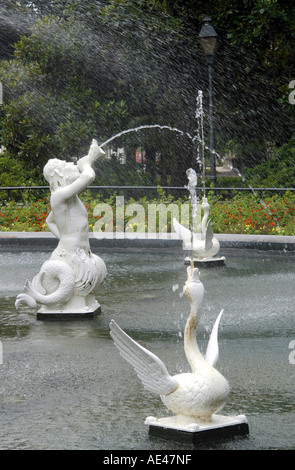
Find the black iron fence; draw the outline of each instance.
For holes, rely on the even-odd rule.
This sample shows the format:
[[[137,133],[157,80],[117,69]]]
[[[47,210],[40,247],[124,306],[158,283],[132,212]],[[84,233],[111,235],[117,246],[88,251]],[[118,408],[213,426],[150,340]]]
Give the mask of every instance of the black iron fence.
[[[86,188],[94,198],[98,194],[102,194],[103,197],[107,197],[111,195],[115,192],[119,195],[123,195],[127,198],[139,198],[143,196],[152,197],[156,197],[159,193],[159,187],[166,195],[170,194],[176,197],[183,197],[189,193],[185,186],[181,187],[177,186],[125,186],[121,185],[111,186],[97,186],[93,185]],[[22,201],[31,198],[29,197],[40,198],[45,197],[49,195],[49,186],[12,186],[10,187],[0,187],[0,201],[5,205],[5,201],[14,200]],[[220,195],[225,198],[229,198],[238,192],[251,192],[260,196],[266,193],[270,195],[277,193],[283,194],[287,191],[295,192],[295,188],[254,188],[250,187],[216,187],[213,189],[209,187],[205,187],[206,193],[212,189],[216,195]],[[198,187],[197,190],[202,194],[204,187]]]

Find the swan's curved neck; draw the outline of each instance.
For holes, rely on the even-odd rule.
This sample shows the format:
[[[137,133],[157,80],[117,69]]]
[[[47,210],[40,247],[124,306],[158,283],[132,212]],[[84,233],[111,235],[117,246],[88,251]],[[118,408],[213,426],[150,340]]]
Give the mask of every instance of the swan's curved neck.
[[[204,210],[204,215],[202,219],[202,225],[201,223],[202,229],[202,230],[203,235],[206,231],[208,218],[209,216],[209,210],[210,209],[206,208]]]
[[[184,334],[184,348],[187,359],[193,373],[197,371],[200,360],[203,360],[203,357],[201,353],[197,344],[196,335],[196,331],[200,316],[199,307],[192,301],[191,306],[190,314],[186,323]]]

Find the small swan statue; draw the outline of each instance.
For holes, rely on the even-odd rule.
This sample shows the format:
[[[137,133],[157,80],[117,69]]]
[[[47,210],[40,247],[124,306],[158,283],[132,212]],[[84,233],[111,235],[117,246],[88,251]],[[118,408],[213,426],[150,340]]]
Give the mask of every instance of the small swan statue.
[[[173,219],[173,226],[176,233],[180,236],[183,241],[184,249],[191,251],[194,258],[199,259],[206,259],[211,258],[219,252],[220,248],[220,244],[218,240],[214,235],[212,231],[209,218],[209,214],[210,206],[208,202],[205,196],[202,201],[201,208],[204,212],[203,219],[202,217],[201,227],[197,228],[200,230],[198,233],[194,232],[192,240],[191,234],[191,230],[185,227],[178,222],[176,218]]]
[[[140,345],[130,337],[112,320],[110,324],[111,336],[122,357],[131,364],[145,388],[151,392],[159,394],[166,407],[178,417],[183,417],[193,423],[210,422],[212,415],[223,408],[227,400],[229,392],[229,384],[222,374],[214,368],[218,358],[218,327],[224,310],[219,313],[210,336],[205,357],[200,352],[196,339],[196,330],[201,314],[201,310],[204,294],[204,287],[199,278],[199,270],[188,265],[187,272],[188,278],[183,289],[190,302],[190,312],[184,331],[184,349],[191,371],[171,376],[168,372],[163,362],[154,354]]]

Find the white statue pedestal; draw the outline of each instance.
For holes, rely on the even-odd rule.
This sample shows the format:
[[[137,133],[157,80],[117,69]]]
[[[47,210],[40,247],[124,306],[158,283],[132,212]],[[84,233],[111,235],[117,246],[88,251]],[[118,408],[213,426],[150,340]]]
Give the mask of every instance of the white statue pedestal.
[[[69,311],[57,311],[59,310],[51,311],[41,309],[37,313],[37,320],[42,321],[62,321],[85,320],[91,320],[101,313],[101,307],[98,303],[96,310],[89,310],[84,312],[78,311],[79,312]]]
[[[46,306],[42,306],[37,313],[37,320],[48,321],[59,321],[86,320],[95,318],[99,314],[101,313],[101,307],[99,303],[95,299],[90,297],[88,300],[88,304],[85,305],[85,299],[81,297],[77,299],[81,302],[79,303],[84,303],[84,306],[79,305],[76,298],[72,299],[65,304],[60,306],[60,308]]]
[[[152,417],[148,417],[145,422],[145,424],[149,425],[149,435],[154,437],[181,442],[191,443],[195,445],[206,441],[210,441],[232,438],[236,436],[245,436],[249,434],[249,428],[247,420],[244,415],[232,416],[228,416],[213,414],[210,422],[198,422],[193,418],[178,415],[159,419]]]
[[[204,267],[223,266],[224,266],[226,259],[223,255],[222,257],[218,257],[214,258],[215,257],[209,258],[193,258],[194,267],[199,267],[197,268]],[[185,265],[190,265],[191,263],[191,258],[186,256],[185,261]]]

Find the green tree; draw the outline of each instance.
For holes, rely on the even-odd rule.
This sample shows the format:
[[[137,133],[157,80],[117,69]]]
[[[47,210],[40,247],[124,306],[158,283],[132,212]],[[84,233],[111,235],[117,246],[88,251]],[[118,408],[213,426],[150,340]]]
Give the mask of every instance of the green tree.
[[[176,127],[193,136],[195,132],[195,97],[200,88],[204,93],[204,128],[207,145],[209,140],[208,99],[208,70],[198,39],[203,14],[209,14],[219,35],[214,65],[215,111],[215,130],[216,150],[222,154],[231,141],[236,149],[239,167],[254,166],[265,159],[267,146],[275,141],[279,146],[290,139],[294,128],[294,109],[288,102],[288,83],[292,77],[294,58],[294,14],[291,3],[283,0],[232,0],[210,1],[192,0],[186,3],[173,0],[112,0],[83,2],[56,0],[48,2],[37,0],[32,4],[22,0],[12,9],[9,1],[5,0],[8,9],[27,16],[26,26],[31,26],[16,44],[13,58],[0,64],[0,79],[6,84],[5,105],[1,107],[1,140],[13,157],[32,163],[38,174],[46,160],[52,156],[67,158],[83,153],[94,135],[101,142],[120,130],[145,124],[158,124]],[[162,181],[182,186],[186,180],[185,171],[189,166],[196,166],[194,144],[187,138],[162,132],[146,132],[118,139],[113,144],[127,148],[128,173],[137,171],[134,161],[134,149],[141,144],[147,149],[147,181],[160,177]],[[123,167],[112,159],[106,181],[122,180]],[[156,149],[161,153],[160,163],[155,160]],[[136,175],[130,175],[130,180],[136,180]]]
[[[267,187],[290,188],[295,188],[295,135],[291,139],[275,152],[275,156],[271,160],[264,162],[253,169],[245,169],[245,174],[247,178],[251,183],[253,187]]]
[[[86,149],[93,136],[103,137],[116,130],[123,120],[126,112],[126,106],[123,100],[114,100],[108,91],[113,89],[107,81],[108,90],[98,96],[97,89],[102,84],[98,81],[103,77],[92,77],[93,63],[88,68],[84,57],[85,49],[89,46],[84,38],[85,30],[69,20],[64,20],[54,17],[47,17],[37,21],[30,35],[22,37],[15,47],[14,59],[2,62],[0,68],[0,78],[5,88],[5,102],[1,110],[1,141],[10,153],[32,165],[39,175],[46,161],[53,156],[64,158],[77,156]],[[94,86],[97,79],[99,84]]]

